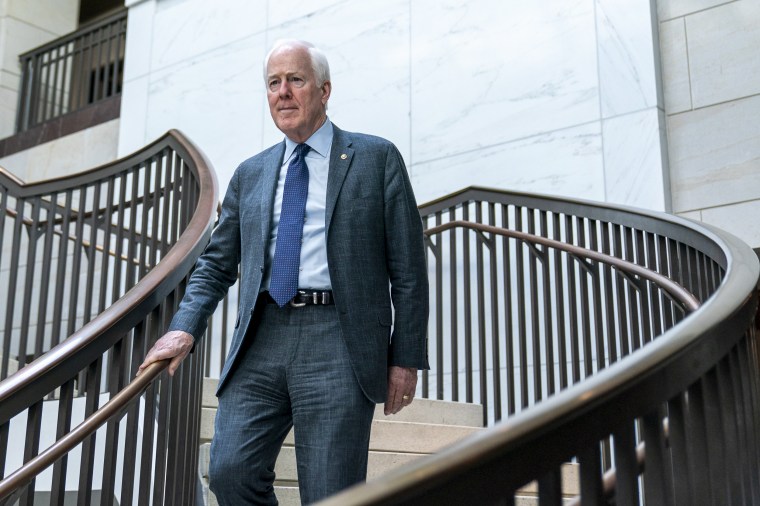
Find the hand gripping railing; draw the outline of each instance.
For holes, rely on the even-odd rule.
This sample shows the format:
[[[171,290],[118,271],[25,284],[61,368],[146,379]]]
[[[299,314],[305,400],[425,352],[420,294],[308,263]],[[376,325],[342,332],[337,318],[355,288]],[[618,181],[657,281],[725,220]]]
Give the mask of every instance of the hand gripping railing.
[[[757,307],[758,260],[751,250],[728,235],[683,219],[642,210],[549,197],[471,188],[422,207],[427,231],[431,290],[430,352],[432,370],[423,374],[421,396],[484,404],[484,419],[498,424],[445,450],[328,500],[323,504],[515,504],[527,483],[536,482],[539,504],[563,504],[563,464],[572,460],[580,466],[581,504],[669,504],[751,504],[760,502],[760,478],[755,471],[760,463],[760,368],[753,320]]]
[[[2,333],[2,374],[21,368],[0,383],[0,472],[0,497],[5,504],[33,504],[36,493],[50,494],[50,504],[63,504],[67,494],[76,494],[80,504],[90,504],[99,492],[103,504],[118,500],[120,504],[189,504],[193,501],[197,458],[198,420],[203,350],[198,350],[173,377],[157,376],[166,365],[153,365],[150,374],[131,380],[152,341],[161,334],[175,310],[189,272],[209,238],[217,207],[218,195],[215,177],[206,158],[181,133],[173,131],[128,158],[87,172],[55,180],[27,185],[0,171],[0,201],[5,216],[0,222],[0,236],[3,240],[0,268],[6,277],[0,287],[7,295],[0,321]]]

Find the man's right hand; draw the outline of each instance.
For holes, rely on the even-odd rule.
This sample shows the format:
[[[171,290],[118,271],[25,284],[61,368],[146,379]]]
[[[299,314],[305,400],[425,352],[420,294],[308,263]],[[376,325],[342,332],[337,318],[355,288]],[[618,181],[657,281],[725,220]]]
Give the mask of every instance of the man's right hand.
[[[161,337],[148,352],[143,363],[139,367],[136,375],[139,376],[143,370],[152,363],[167,359],[172,359],[168,367],[169,374],[173,376],[182,361],[188,354],[193,347],[194,339],[191,334],[183,331],[176,330],[168,332]]]

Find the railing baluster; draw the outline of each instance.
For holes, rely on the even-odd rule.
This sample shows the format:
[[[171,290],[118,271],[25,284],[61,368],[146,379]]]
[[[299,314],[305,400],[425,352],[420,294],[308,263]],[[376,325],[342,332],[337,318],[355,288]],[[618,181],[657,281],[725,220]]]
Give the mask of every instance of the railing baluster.
[[[517,290],[517,320],[518,324],[517,337],[519,352],[519,374],[520,396],[520,407],[524,409],[530,404],[528,366],[527,337],[527,319],[528,311],[525,300],[525,294],[524,290],[525,284],[525,264],[523,254],[525,247],[524,243],[518,242],[516,246],[515,258]],[[523,208],[516,206],[514,211],[515,227],[516,231],[523,231]]]
[[[21,323],[19,331],[19,353],[18,357],[19,367],[23,367],[27,362],[27,358],[29,354],[29,341],[28,343],[32,307],[31,307],[36,269],[36,256],[38,235],[37,230],[39,225],[41,201],[40,197],[35,197],[31,203],[31,224],[28,224],[26,229],[28,238],[26,264],[24,268],[25,274],[25,280],[23,289]]]
[[[584,370],[584,377],[588,377],[592,375],[594,371],[594,355],[592,350],[591,329],[591,310],[588,289],[590,282],[591,273],[585,269],[581,268],[578,270],[579,276],[580,310],[581,330]],[[577,237],[577,244],[581,247],[587,247],[586,238],[586,221],[580,217],[576,217],[575,221]],[[577,263],[584,260],[578,259]]]
[[[555,348],[554,343],[555,339],[552,316],[553,312],[552,307],[552,295],[550,275],[550,263],[549,248],[544,248],[542,251],[544,255],[541,265],[541,310],[543,314],[543,327],[546,370],[546,393],[548,397],[554,394],[556,386],[555,369]],[[546,212],[540,210],[539,217],[539,236],[546,237],[550,237],[548,226],[548,220]]]
[[[4,478],[6,474],[5,472],[7,451],[9,439],[9,430],[10,422],[7,422],[0,425],[0,478]]]
[[[83,443],[82,446],[80,470],[78,487],[77,506],[90,506],[91,502],[93,486],[93,479],[95,464],[95,453],[97,432],[93,432]],[[85,379],[86,383],[85,404],[85,418],[93,414],[98,407],[99,402],[102,362],[102,357],[98,357],[95,361],[90,364],[86,371]]]
[[[617,479],[615,493],[615,502],[616,506],[639,506],[639,488],[638,469],[636,451],[636,443],[635,424],[632,422],[627,422],[616,430],[614,434],[615,463]]]
[[[671,457],[673,462],[674,482],[674,504],[686,506],[696,504],[696,498],[692,496],[691,492],[694,488],[693,478],[690,472],[690,457],[688,453],[687,434],[684,400],[680,395],[668,401],[668,437]]]
[[[72,379],[63,384],[59,389],[57,423],[56,428],[56,440],[59,440],[70,431],[73,406],[74,380]],[[57,460],[53,466],[53,477],[51,487],[51,505],[64,505],[65,495],[66,479],[68,467],[68,455],[64,455],[61,459]]]
[[[514,346],[515,348],[514,329],[512,275],[514,263],[510,239],[505,236],[502,237],[503,263],[503,283],[505,323],[506,380],[507,398],[507,415],[511,415],[515,413],[516,409],[516,393],[514,377],[515,363]],[[502,227],[506,229],[510,229],[509,218],[509,207],[505,205],[502,208]]]
[[[584,505],[600,505],[604,503],[604,499],[602,493],[602,477],[601,454],[598,444],[593,443],[589,446],[585,446],[580,452],[578,456],[578,461],[580,465],[580,477],[581,497]]]
[[[537,265],[538,260],[533,251],[529,249],[527,254],[528,272],[529,307],[530,319],[530,346],[532,353],[531,360],[533,368],[532,382],[533,388],[532,402],[535,403],[540,401],[543,397],[542,379],[541,368],[542,364],[541,355],[541,332],[539,320]],[[535,235],[535,209],[526,209],[527,231],[530,235]]]
[[[715,435],[723,436],[723,425],[720,408],[720,395],[718,391],[718,376],[716,370],[711,370],[700,380],[702,384],[704,417],[705,423],[705,437],[707,444],[707,450],[708,458],[706,462],[709,469],[711,486],[711,504],[731,504],[726,484],[728,483],[726,461],[731,458],[726,452],[721,437],[715,437]]]
[[[604,276],[604,265],[597,261],[593,269],[589,270],[590,281],[590,292],[589,296],[593,318],[593,332],[595,339],[594,345],[596,356],[596,371],[603,369],[612,361],[610,350],[605,345],[605,333],[604,329],[601,304],[603,299],[602,282],[600,278]],[[600,228],[604,227],[596,220],[588,220],[589,232],[589,249],[593,251],[600,251],[599,244],[599,240]],[[589,284],[586,284],[587,290],[589,292]]]
[[[473,393],[473,367],[472,338],[471,283],[470,234],[469,230],[463,231],[463,281],[464,303],[464,339],[465,361],[466,376],[465,377],[465,402],[472,403],[474,398]],[[469,208],[470,202],[465,202],[462,207],[462,219],[469,222]],[[483,408],[483,419],[485,425],[488,419],[487,411]]]
[[[43,400],[39,400],[27,410],[27,424],[24,449],[24,462],[28,461],[38,454],[39,448],[42,420]],[[19,506],[32,506],[34,502],[36,479],[32,479],[26,487],[20,497]]]
[[[450,302],[449,309],[450,321],[449,325],[451,354],[450,359],[450,365],[452,373],[451,379],[452,383],[452,401],[459,402],[459,363],[458,359],[459,355],[458,312],[458,286],[457,279],[458,275],[456,229],[449,232],[449,249],[450,255],[449,280]],[[456,212],[454,208],[449,209],[448,221],[452,221],[456,220]],[[438,262],[442,262],[441,258]]]
[[[565,254],[566,261],[569,313],[569,336],[571,352],[572,372],[572,384],[579,382],[581,378],[580,371],[580,351],[578,335],[578,310],[576,284],[576,267],[575,262],[571,255]],[[575,231],[572,216],[565,215],[565,238],[564,242],[568,244],[577,244],[575,240]]]
[[[493,397],[493,407],[495,420],[501,420],[503,415],[502,406],[502,400],[500,354],[499,310],[498,303],[499,296],[498,287],[497,260],[497,237],[492,233],[488,241],[487,246],[489,262],[489,298],[488,310],[490,314],[491,350],[492,383]],[[488,223],[494,227],[496,223],[495,204],[489,202],[488,207]]]
[[[569,358],[567,352],[567,346],[565,300],[565,295],[568,295],[563,266],[563,253],[557,249],[553,249],[554,283],[554,291],[557,297],[556,302],[557,337],[558,353],[559,383],[560,390],[567,388],[568,384],[568,370]],[[559,241],[562,239],[562,221],[559,213],[553,213],[553,239]]]
[[[436,399],[441,400],[445,398],[444,385],[444,337],[443,314],[443,288],[442,284],[443,274],[443,250],[442,243],[443,237],[438,237],[433,250],[435,254],[433,256],[435,264],[434,274],[435,278],[435,329],[436,357],[435,361],[436,367]],[[441,213],[436,213],[435,218],[436,226],[440,225],[442,221]]]

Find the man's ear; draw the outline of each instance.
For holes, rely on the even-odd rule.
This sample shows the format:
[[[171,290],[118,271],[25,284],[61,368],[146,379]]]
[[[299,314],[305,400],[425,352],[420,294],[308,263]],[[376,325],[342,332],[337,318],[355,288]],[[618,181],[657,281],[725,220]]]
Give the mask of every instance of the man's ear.
[[[331,82],[329,81],[325,81],[321,87],[322,93],[321,102],[322,100],[323,105],[326,105],[331,93]]]

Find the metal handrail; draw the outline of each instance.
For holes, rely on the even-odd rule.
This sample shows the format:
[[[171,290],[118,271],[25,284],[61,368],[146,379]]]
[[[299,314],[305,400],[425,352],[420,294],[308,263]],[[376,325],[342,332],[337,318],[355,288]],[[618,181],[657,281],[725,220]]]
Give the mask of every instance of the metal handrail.
[[[94,413],[49,447],[27,462],[0,482],[0,498],[7,504],[11,504],[23,494],[23,487],[73,449],[110,420],[121,415],[125,409],[135,402],[144,392],[148,387],[168,366],[170,361],[168,359],[150,364],[142,374],[133,380],[129,384]]]
[[[31,413],[38,413],[42,400],[52,391],[60,387],[62,397],[65,383],[69,385],[90,366],[85,377],[88,385],[80,385],[80,390],[87,389],[87,403],[99,395],[100,358],[108,351],[115,353],[114,347],[134,332],[135,345],[130,342],[120,346],[121,354],[133,346],[135,357],[143,352],[137,344],[138,333],[142,342],[157,337],[161,319],[175,311],[174,303],[186,277],[209,239],[218,204],[218,186],[209,160],[182,134],[174,129],[139,151],[112,163],[77,174],[35,183],[25,183],[0,168],[0,201],[8,202],[8,194],[25,205],[45,206],[40,195],[58,195],[130,176],[134,183],[146,183],[142,187],[147,194],[155,180],[189,176],[190,185],[173,178],[174,206],[185,205],[184,211],[177,207],[170,211],[164,203],[164,217],[185,220],[179,213],[186,213],[186,220],[175,238],[168,223],[160,225],[164,238],[160,244],[155,236],[145,236],[154,250],[160,245],[164,250],[159,261],[151,269],[144,256],[136,268],[145,271],[136,284],[107,308],[66,339],[0,383],[0,444],[3,458],[6,450],[9,421],[27,408]],[[164,366],[155,366],[150,374],[142,376],[123,387],[117,385],[121,382],[109,371],[112,402],[97,410],[97,400],[85,420],[76,430],[64,435],[45,452],[35,451],[24,459],[28,461],[11,476],[0,482],[6,502],[9,493],[13,496],[27,493],[23,484],[33,482],[39,471],[55,463],[54,475],[58,477],[59,488],[65,481],[60,481],[61,470],[66,473],[66,462],[59,466],[61,456],[84,439],[86,446],[96,429],[107,421],[111,432],[124,408],[137,399],[148,383],[154,397],[161,390],[161,413],[158,425],[169,423],[176,417],[192,433],[198,429],[198,424],[181,412],[171,414],[163,411],[170,408],[166,400],[171,388],[182,388],[182,411],[199,399],[200,371],[196,365],[202,361],[202,351],[181,368],[172,380],[153,381]],[[96,238],[95,229],[108,227],[108,234],[115,234],[122,241],[135,234],[134,211],[130,230],[121,234],[106,217],[116,210],[96,205],[92,212],[78,212],[75,221],[88,214],[87,223],[93,230],[89,238]],[[146,209],[153,209],[152,221],[156,227],[160,218],[156,192],[148,195],[155,202],[143,202],[143,232],[148,221]],[[79,237],[76,246],[89,252],[101,251],[110,257],[111,249]],[[36,225],[54,236],[53,220],[41,227],[37,214],[32,224],[18,225],[31,233]],[[197,450],[181,457],[188,462],[182,464],[185,473],[194,474],[192,459],[197,459]],[[141,494],[163,493],[163,489],[151,491],[149,481]],[[171,457],[178,449],[171,445],[161,450]],[[171,471],[164,484],[176,488]],[[136,417],[134,405],[128,408],[132,424]],[[69,234],[59,234],[61,241],[68,241]],[[71,386],[68,387],[67,401],[71,405]],[[132,249],[126,250],[129,258],[135,259]],[[191,494],[182,489],[178,498]],[[140,473],[153,472],[150,465]],[[172,159],[163,167],[163,162],[168,156]],[[180,484],[186,475],[177,475]],[[65,208],[71,210],[70,197]],[[131,369],[137,367],[133,356]],[[168,234],[170,243],[164,246]],[[164,487],[163,477],[158,486]],[[114,374],[123,375],[123,369]],[[93,378],[94,393],[90,381]]]
[[[507,237],[515,238],[527,243],[541,245],[570,253],[577,257],[590,259],[610,266],[622,272],[633,274],[652,282],[666,290],[690,312],[696,311],[701,304],[695,296],[679,284],[653,270],[634,263],[594,251],[532,234],[485,225],[477,223],[455,220],[439,226],[429,228],[424,231],[425,236],[432,236],[454,228],[465,228]]]

